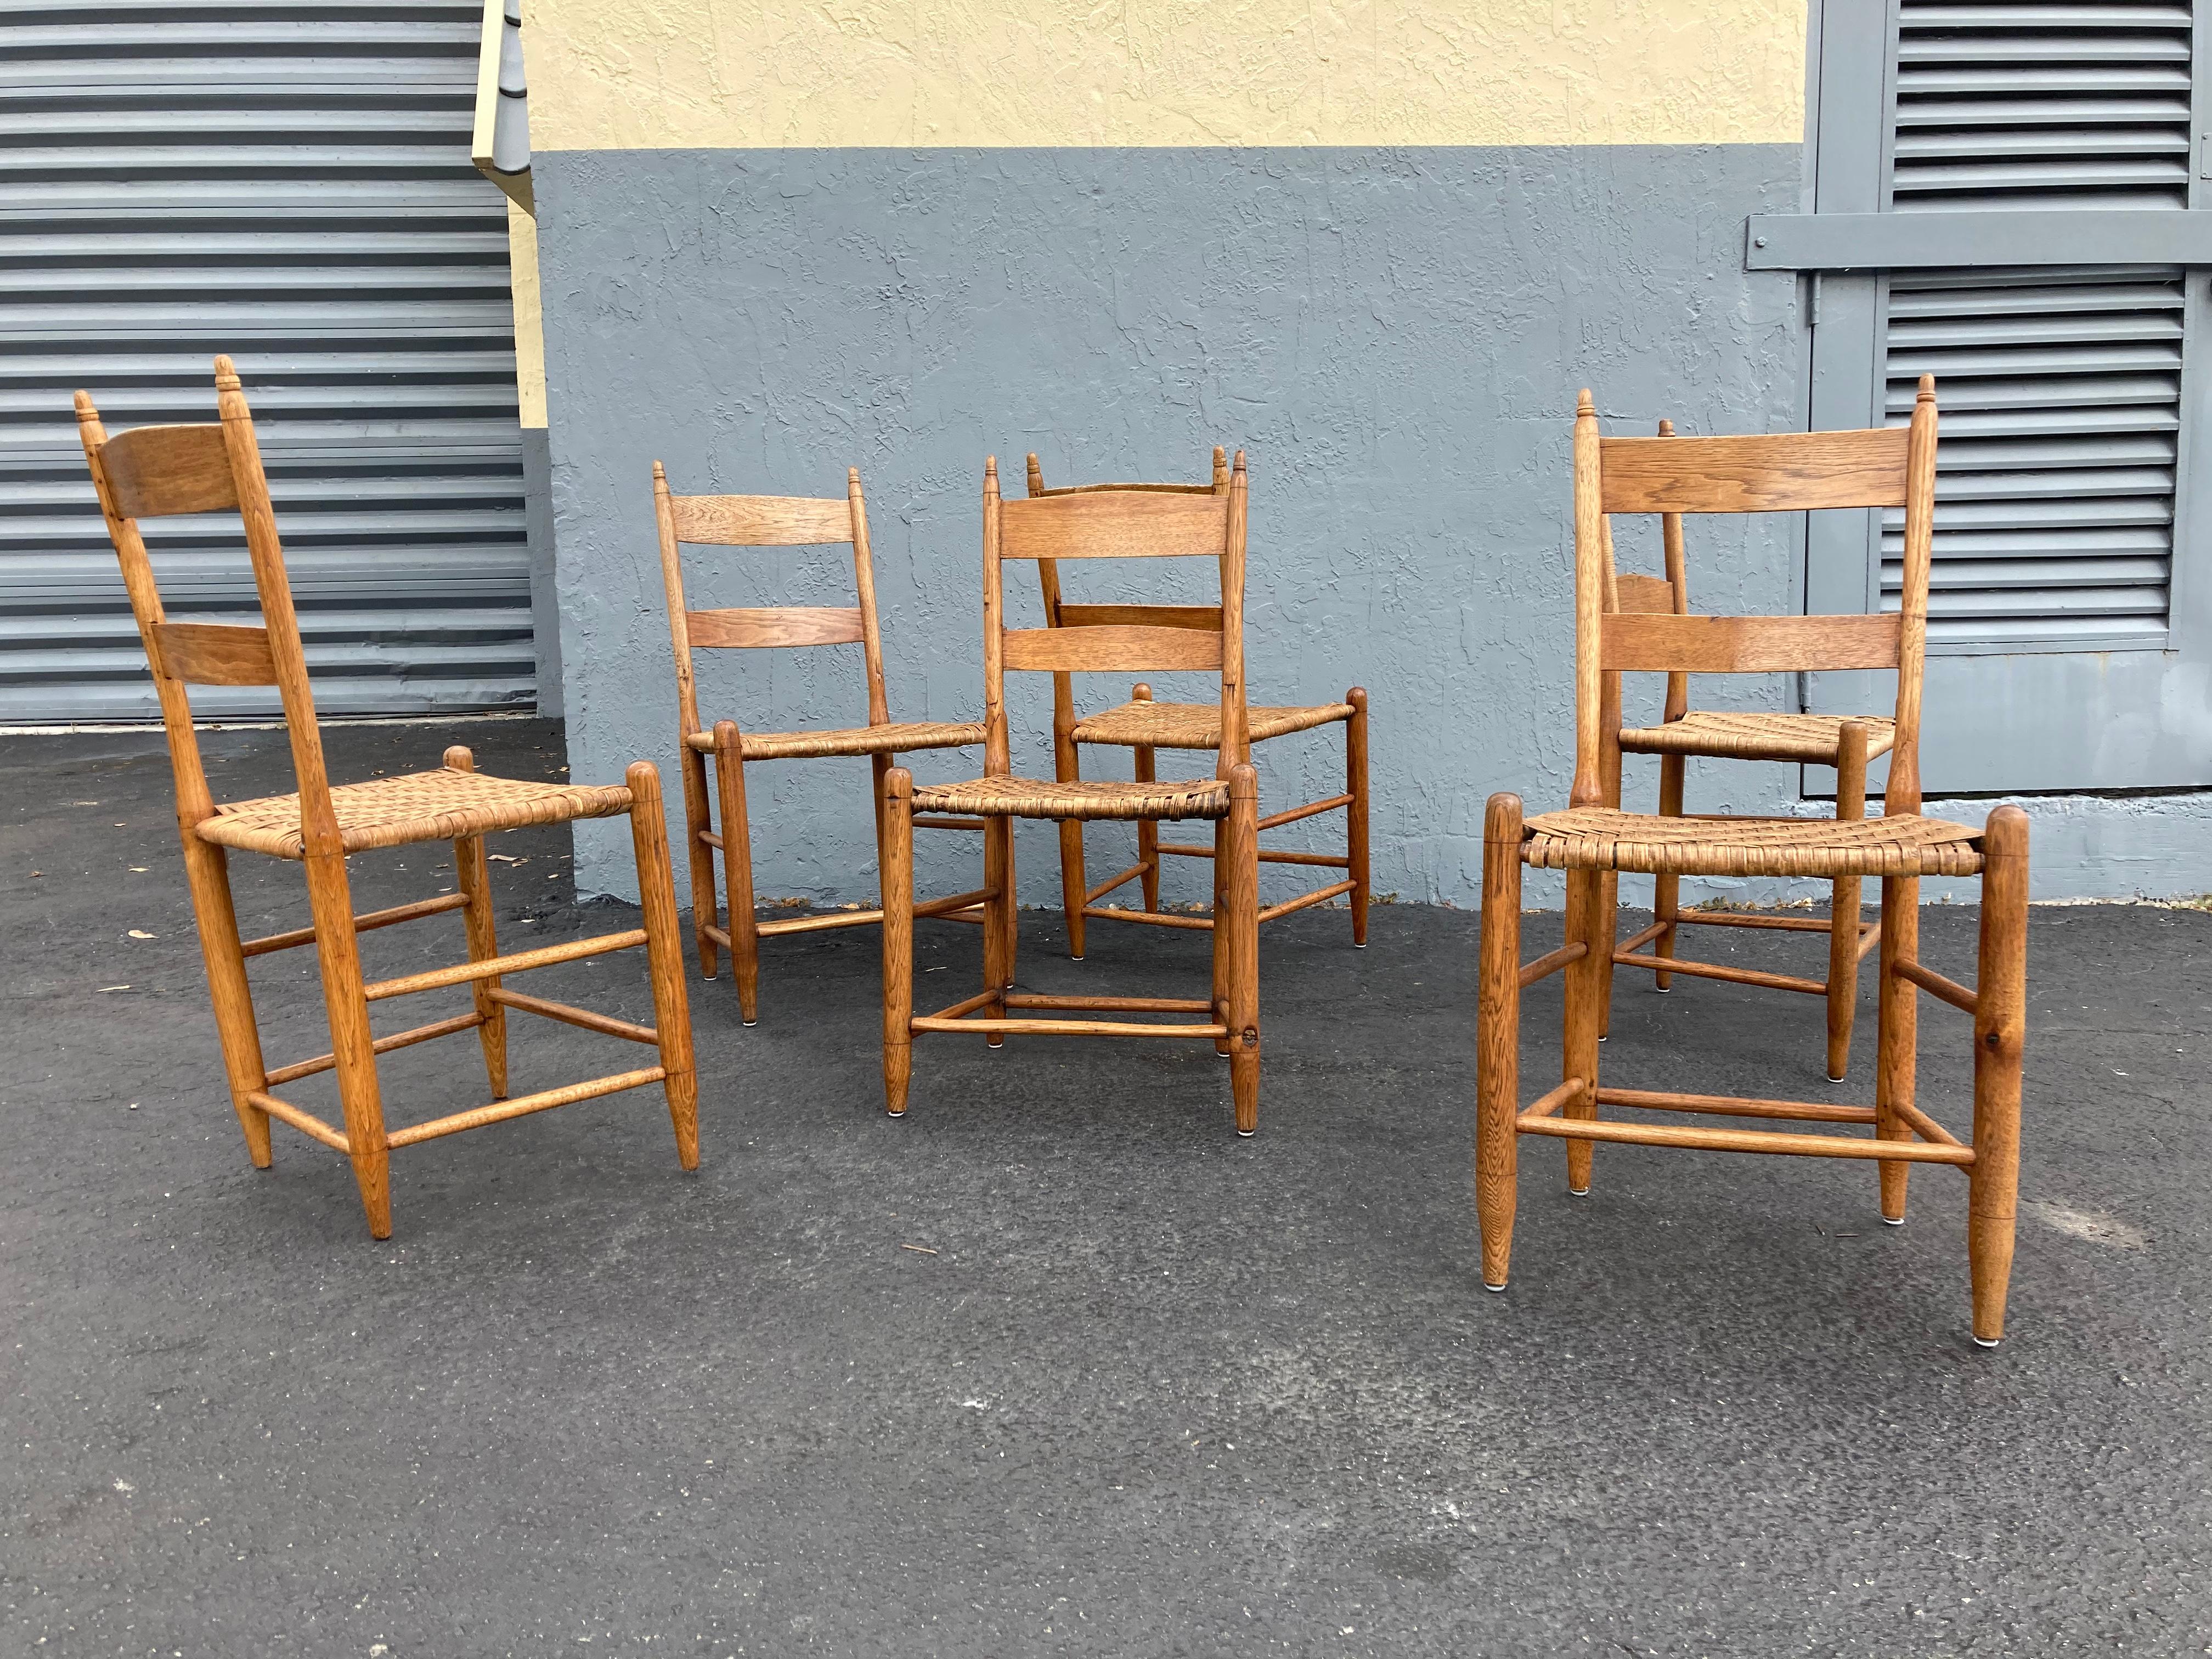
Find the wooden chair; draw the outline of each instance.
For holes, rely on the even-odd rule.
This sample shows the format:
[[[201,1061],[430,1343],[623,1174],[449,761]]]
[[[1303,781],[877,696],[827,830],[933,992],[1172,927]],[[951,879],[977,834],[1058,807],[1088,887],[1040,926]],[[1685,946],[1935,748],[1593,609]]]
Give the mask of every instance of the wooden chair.
[[[1684,915],[1679,904],[1680,877],[1670,873],[1655,878],[1655,922],[1624,945],[1624,960],[1656,970],[1656,989],[1667,991],[1674,972],[1753,983],[1824,997],[1826,1012],[1826,1071],[1830,1082],[1844,1081],[1856,1007],[1859,963],[1879,943],[1880,927],[1862,922],[1860,878],[1839,877],[1832,883],[1830,919],[1771,916],[1705,908]],[[1607,805],[1620,806],[1618,753],[1660,756],[1659,813],[1683,816],[1686,760],[1691,757],[1780,762],[1833,768],[1838,776],[1836,817],[1850,822],[1864,818],[1868,764],[1902,744],[1917,745],[1917,731],[1904,731],[1893,714],[1845,717],[1801,713],[1706,712],[1689,708],[1689,673],[1669,672],[1661,724],[1626,729],[1620,723],[1619,674],[1607,675],[1603,683],[1609,729],[1617,733]],[[1689,925],[1808,932],[1828,935],[1829,966],[1822,980],[1764,973],[1676,958],[1679,929]],[[1660,514],[1665,573],[1662,578],[1620,573],[1613,576],[1615,609],[1623,613],[1687,615],[1691,612],[1681,514]],[[1918,682],[1923,664],[1917,644],[1899,672]],[[1671,421],[1657,425],[1661,438],[1674,436]],[[1651,955],[1636,954],[1648,942]]]
[[[184,855],[232,1097],[254,1165],[270,1167],[271,1117],[349,1157],[374,1237],[391,1235],[388,1154],[393,1149],[582,1100],[655,1084],[664,1089],[684,1169],[697,1168],[696,1091],[678,920],[658,775],[649,762],[632,764],[623,787],[513,781],[477,775],[466,747],[447,749],[442,769],[334,787],[329,784],[294,605],[250,412],[229,357],[215,359],[220,424],[146,428],[108,436],[87,392],[75,395],[81,436],[155,678],[174,772]],[[630,817],[644,912],[641,928],[501,956],[496,946],[483,835],[514,827],[621,815]],[[141,518],[238,510],[264,617],[261,628],[167,620],[138,526]],[[187,694],[191,684],[276,686],[290,741],[297,793],[225,805],[212,801],[197,744]],[[386,1128],[377,1074],[377,1054],[471,1029],[479,1036],[494,1103],[396,1129]],[[659,1063],[514,1098],[507,1097],[507,1010],[538,1015],[655,1048]],[[250,957],[308,945],[317,949],[332,1052],[271,1069],[264,1064],[246,965]],[[657,1024],[647,1027],[507,989],[506,975],[641,945],[647,954]],[[354,853],[439,840],[452,842],[458,891],[363,915],[354,914],[345,861]],[[248,940],[240,934],[227,865],[231,852],[260,853],[303,864],[311,926]],[[364,983],[358,933],[453,910],[464,912],[468,961],[453,966]],[[472,991],[473,1012],[373,1038],[368,1005],[393,997],[463,984]],[[284,1083],[334,1070],[344,1126],[342,1129],[272,1093]]]
[[[916,789],[904,768],[892,768],[885,780],[884,1076],[887,1109],[894,1117],[906,1111],[914,1036],[932,1032],[976,1032],[995,1048],[1010,1034],[1210,1039],[1230,1060],[1237,1133],[1255,1132],[1261,1048],[1257,990],[1257,776],[1250,763],[1243,682],[1243,623],[1246,475],[1240,453],[1224,494],[1106,490],[1002,502],[994,458],[986,464],[983,499],[986,775],[969,781]],[[1061,822],[1204,820],[1214,823],[1217,921],[1212,932],[1212,988],[1209,999],[1041,995],[1012,990],[1016,923],[1012,830],[1016,817]],[[1037,781],[1012,776],[1003,680],[1006,672],[1218,672],[1221,736],[1214,777],[1185,782]],[[1004,626],[1002,562],[1012,559],[1050,560],[1206,556],[1217,560],[1221,606],[1206,626],[1101,622],[1021,630]],[[966,812],[986,819],[984,989],[930,1016],[913,1015],[911,826],[917,812]],[[1082,1012],[1183,1015],[1178,1023],[1070,1018]]]
[[[745,763],[771,760],[866,756],[872,763],[879,873],[884,829],[884,781],[898,752],[979,745],[986,740],[983,723],[892,722],[889,715],[863,492],[857,469],[849,469],[847,499],[672,495],[661,462],[653,462],[653,493],[677,678],[696,939],[703,976],[716,977],[719,945],[731,950],[742,1020],[749,1027],[757,1019],[759,938],[878,923],[883,909],[836,912],[763,921],[756,920]],[[692,653],[696,647],[770,648],[860,642],[864,648],[869,722],[864,727],[792,732],[755,732],[725,719],[707,730],[698,713]],[[690,611],[685,600],[680,549],[685,544],[753,548],[849,544],[853,552],[857,605],[848,608],[785,606]],[[926,902],[915,914],[981,922],[980,891]],[[720,849],[727,881],[727,929],[722,927],[712,854]],[[982,820],[930,817],[922,827],[981,830]],[[711,799],[718,794],[723,830],[715,833]],[[708,757],[715,763],[713,795],[706,772]]]
[[[1364,949],[1369,902],[1368,696],[1354,686],[1340,703],[1310,706],[1267,706],[1249,708],[1249,738],[1252,743],[1340,723],[1344,726],[1346,783],[1343,793],[1273,813],[1258,822],[1261,832],[1342,808],[1346,811],[1346,850],[1340,854],[1262,849],[1258,861],[1344,870],[1346,878],[1260,910],[1262,923],[1349,894],[1353,945]],[[1130,702],[1083,717],[1075,713],[1072,674],[1054,675],[1054,744],[1057,781],[1075,782],[1080,776],[1081,744],[1131,748],[1136,780],[1153,780],[1158,749],[1218,752],[1222,733],[1218,709],[1212,704],[1155,702],[1149,684],[1134,684]],[[1160,859],[1165,855],[1212,859],[1208,845],[1159,842],[1157,822],[1139,821],[1137,863],[1094,890],[1087,884],[1083,823],[1072,818],[1060,823],[1063,902],[1071,957],[1083,958],[1087,917],[1201,930],[1212,927],[1212,916],[1164,913],[1159,908]],[[1047,627],[1109,625],[1212,627],[1212,607],[1157,605],[1082,605],[1062,602],[1057,560],[1037,561]],[[1231,477],[1224,448],[1215,447],[1210,483],[1099,484],[1047,489],[1037,455],[1027,456],[1027,493],[1031,499],[1106,490],[1225,495]],[[1106,908],[1099,901],[1133,880],[1141,883],[1142,910]]]
[[[1575,429],[1577,763],[1570,809],[1524,820],[1517,797],[1493,794],[1486,809],[1479,1012],[1477,1186],[1486,1285],[1503,1290],[1510,1260],[1520,1135],[1565,1138],[1570,1192],[1588,1193],[1595,1141],[1876,1159],[1883,1219],[1901,1224],[1911,1164],[1950,1164],[1967,1174],[1973,1337],[1986,1346],[2002,1338],[2014,1234],[2025,999],[2027,823],[2018,807],[1997,807],[1982,830],[1921,816],[1915,732],[1927,612],[1936,430],[1933,381],[1923,379],[1909,428],[1743,438],[1601,439],[1588,392],[1583,392]],[[1620,959],[1606,884],[1619,873],[1882,879],[1877,1086],[1872,1107],[1602,1086],[1597,1071],[1606,965]],[[1898,729],[1883,816],[1870,819],[1711,818],[1629,814],[1608,805],[1607,677],[1626,672],[1786,672],[1812,666],[1900,670]],[[1606,556],[1608,514],[1803,511],[1901,506],[1905,512],[1902,614],[1758,618],[1650,614],[1617,606]],[[1924,989],[1973,1018],[1974,1104],[1972,1143],[1962,1143],[1914,1102],[1917,991]],[[1983,882],[1978,988],[1968,989],[1917,960],[1917,879],[1979,874]],[[1523,1110],[1517,1103],[1520,992],[1560,969],[1566,971],[1562,1081]],[[1518,959],[1522,866],[1567,872],[1566,943],[1525,967]],[[1598,1108],[1871,1126],[1873,1138],[1600,1120]]]

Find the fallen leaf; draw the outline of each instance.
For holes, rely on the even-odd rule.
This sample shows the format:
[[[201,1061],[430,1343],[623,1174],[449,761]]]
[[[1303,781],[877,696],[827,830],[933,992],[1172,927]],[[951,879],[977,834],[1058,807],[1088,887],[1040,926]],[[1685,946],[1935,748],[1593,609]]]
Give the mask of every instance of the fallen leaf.
[[[486,855],[489,860],[514,864],[522,864],[530,861],[527,857],[518,857],[512,855],[493,854]]]
[[[148,872],[149,866],[128,866],[130,872],[139,873]]]
[[[126,991],[133,988],[126,983],[97,988],[102,993],[112,992]]]
[[[143,929],[134,928],[128,930],[128,937],[137,939],[152,939],[159,936]]]
[[[913,1252],[929,1255],[934,1256],[939,1253],[937,1249],[912,1243],[902,1243],[901,1249]]]

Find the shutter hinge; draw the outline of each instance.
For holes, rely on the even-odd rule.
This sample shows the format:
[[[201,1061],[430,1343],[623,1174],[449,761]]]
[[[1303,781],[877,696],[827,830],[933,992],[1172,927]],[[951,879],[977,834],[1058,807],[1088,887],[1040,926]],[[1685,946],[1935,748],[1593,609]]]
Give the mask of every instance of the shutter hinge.
[[[1823,274],[1818,270],[1810,273],[1808,284],[1806,323],[1808,329],[1817,329],[1820,319]]]
[[[2212,131],[2200,135],[2201,155],[2199,177],[2205,179],[2212,179]]]

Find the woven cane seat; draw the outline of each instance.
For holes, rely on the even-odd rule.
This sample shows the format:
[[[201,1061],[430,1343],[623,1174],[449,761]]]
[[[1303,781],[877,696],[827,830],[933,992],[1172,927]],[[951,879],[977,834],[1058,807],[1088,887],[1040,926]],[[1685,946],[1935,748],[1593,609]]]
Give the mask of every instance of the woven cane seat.
[[[599,787],[511,780],[442,768],[333,787],[330,792],[345,851],[352,852],[627,812],[633,799],[626,786]],[[300,796],[295,793],[223,805],[197,827],[202,840],[226,848],[296,860],[303,855]]]
[[[1954,823],[1910,814],[1856,820],[1659,817],[1591,806],[1541,815],[1524,823],[1522,860],[1531,866],[1557,869],[1600,869],[1657,874],[1813,877],[1971,875],[1982,870],[1981,831]]]
[[[1184,782],[1055,781],[1005,776],[915,788],[912,805],[916,811],[1065,819],[1219,819],[1229,812],[1227,781],[1212,779]]]
[[[1075,726],[1072,736],[1079,743],[1190,750],[1218,750],[1222,740],[1219,704],[1141,702],[1128,702],[1085,718]],[[1258,741],[1349,720],[1355,711],[1347,702],[1313,706],[1252,706],[1247,711],[1250,739]]]
[[[987,730],[982,723],[906,722],[847,729],[776,733],[739,732],[740,759],[753,760],[874,755],[983,744]],[[689,733],[686,741],[692,749],[710,752],[715,746],[711,730]]]
[[[1692,712],[1675,720],[1654,726],[1621,730],[1619,744],[1625,753],[1672,754],[1834,765],[1838,754],[1844,717],[1808,714]],[[1894,720],[1884,717],[1855,717],[1868,728],[1869,759],[1887,753],[1895,743]]]

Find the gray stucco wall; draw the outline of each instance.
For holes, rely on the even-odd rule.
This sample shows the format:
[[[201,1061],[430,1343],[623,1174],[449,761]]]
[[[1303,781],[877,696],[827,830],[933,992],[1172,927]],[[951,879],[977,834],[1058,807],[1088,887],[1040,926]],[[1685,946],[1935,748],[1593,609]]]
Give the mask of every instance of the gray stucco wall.
[[[1330,701],[1357,683],[1372,695],[1375,886],[1407,902],[1477,902],[1482,799],[1498,787],[1563,805],[1572,763],[1569,427],[1577,387],[1589,385],[1614,430],[1646,430],[1663,413],[1695,432],[1802,426],[1802,336],[1792,278],[1741,270],[1743,217],[1798,203],[1797,147],[1703,149],[556,152],[536,158],[567,709],[574,776],[613,777],[640,755],[661,763],[675,803],[675,702],[648,492],[651,461],[665,459],[678,490],[837,495],[851,464],[867,485],[895,719],[980,715],[980,478],[988,453],[1013,490],[1032,447],[1056,481],[1200,477],[1212,443],[1245,447],[1252,471],[1249,677],[1255,702]],[[840,902],[873,898],[866,763],[830,761],[751,768],[759,892]],[[703,708],[763,729],[860,723],[866,712],[856,647],[797,653],[713,653],[702,671]],[[1699,594],[1716,609],[1791,610],[1800,562],[1785,522],[1713,521],[1693,552]],[[696,552],[692,605],[830,599],[850,577],[822,552],[736,555]],[[1324,733],[1279,740],[1260,751],[1264,798],[1278,805],[1340,787],[1340,748]],[[1692,785],[1698,807],[1786,811],[1798,781],[1784,769],[1722,766]],[[1049,775],[1048,680],[1018,675],[1009,691],[1019,767]],[[634,892],[626,834],[580,825],[578,882],[584,891]],[[1051,830],[1024,826],[1018,853],[1025,902],[1058,902]],[[970,885],[974,838],[937,835],[921,850],[923,884]],[[1782,707],[1779,679],[1712,684],[1751,706]],[[974,753],[920,757],[923,778],[980,771]],[[1093,829],[1095,872],[1127,849],[1127,830]],[[1169,898],[1199,898],[1199,868],[1169,872]],[[1127,696],[1121,681],[1090,678],[1095,705]],[[1624,563],[1656,569],[1656,550],[1628,544]],[[1034,592],[1013,589],[1017,618],[1036,617]]]

